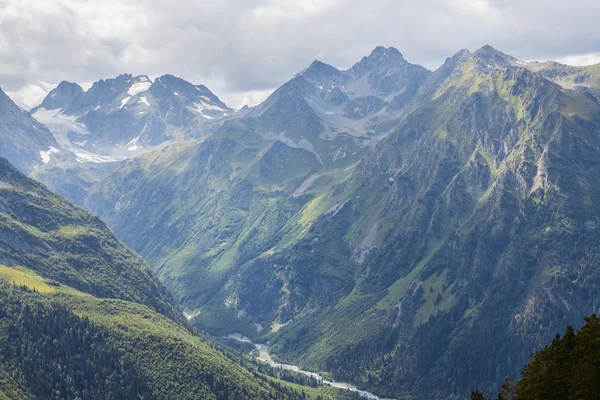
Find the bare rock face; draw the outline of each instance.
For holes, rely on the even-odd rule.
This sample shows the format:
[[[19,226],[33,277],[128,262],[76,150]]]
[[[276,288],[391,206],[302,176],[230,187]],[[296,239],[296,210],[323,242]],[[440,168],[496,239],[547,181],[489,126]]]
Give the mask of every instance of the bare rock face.
[[[60,147],[57,143],[49,130],[43,125],[30,116],[29,113],[19,107],[0,89],[0,156],[6,158],[18,168],[25,173],[29,173],[49,160],[51,154],[59,151]]]

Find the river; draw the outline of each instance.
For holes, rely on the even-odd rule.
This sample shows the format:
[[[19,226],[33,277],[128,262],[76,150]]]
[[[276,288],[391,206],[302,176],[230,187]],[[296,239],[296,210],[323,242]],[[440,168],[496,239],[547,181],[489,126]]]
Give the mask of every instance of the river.
[[[317,373],[308,371],[301,370],[298,366],[278,363],[274,361],[270,355],[268,345],[264,344],[254,344],[249,338],[245,337],[238,333],[234,334],[230,334],[224,338],[231,339],[242,342],[253,344],[256,348],[250,353],[258,352],[258,359],[268,364],[272,367],[293,371],[315,378],[322,381],[324,385],[328,385],[342,389],[346,389],[357,393],[362,397],[372,400],[385,400],[369,392],[358,389],[353,384],[331,381],[325,380],[322,376]]]

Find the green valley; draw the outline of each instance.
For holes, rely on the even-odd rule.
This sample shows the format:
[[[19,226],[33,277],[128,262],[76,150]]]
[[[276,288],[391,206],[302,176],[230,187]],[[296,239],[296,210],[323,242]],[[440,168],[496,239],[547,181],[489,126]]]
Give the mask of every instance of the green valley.
[[[0,158],[0,338],[0,380],[2,397],[10,399],[84,399],[107,398],[172,399],[269,399],[330,398],[338,392],[325,388],[312,388],[286,382],[261,371],[249,361],[234,360],[234,351],[224,349],[193,332],[147,264],[138,255],[121,244],[99,219],[50,192],[42,185],[25,177],[5,160]]]

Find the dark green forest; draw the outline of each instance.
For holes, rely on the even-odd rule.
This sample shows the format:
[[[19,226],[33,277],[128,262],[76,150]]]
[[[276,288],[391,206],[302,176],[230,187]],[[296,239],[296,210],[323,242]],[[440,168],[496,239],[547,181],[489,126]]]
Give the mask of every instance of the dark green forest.
[[[513,385],[514,378],[507,378],[495,400],[594,400],[600,398],[600,318],[595,314],[585,318],[585,324],[579,331],[575,331],[572,326],[568,326],[566,332],[563,336],[557,335],[551,344],[533,355],[530,363],[523,368],[521,379]],[[471,400],[489,400],[479,391],[474,391],[471,395]]]
[[[159,382],[149,381],[142,368],[131,360],[137,356],[130,351],[126,353],[121,351],[108,330],[91,322],[87,317],[79,317],[66,307],[53,301],[24,286],[18,286],[0,282],[0,399],[41,399],[81,400],[104,399],[132,399],[149,400],[163,398],[177,398],[178,386],[166,381]],[[260,363],[240,359],[239,363],[249,370],[248,383],[238,382],[232,376],[222,376],[214,370],[197,371],[196,377],[188,376],[184,378],[205,383],[205,391],[196,393],[192,398],[210,398],[227,400],[260,398],[265,399],[326,399],[331,398],[326,392],[322,395],[304,392],[311,387],[321,386],[319,381],[292,372],[274,369]],[[190,364],[188,370],[191,374],[195,369]],[[305,386],[289,385],[286,381]],[[225,354],[232,358],[232,354]]]
[[[70,399],[87,400],[103,398],[110,399],[155,399],[134,368],[110,341],[106,331],[91,324],[87,318],[80,318],[64,307],[48,302],[26,288],[0,283],[0,364],[3,371],[2,390],[8,394],[23,391],[39,399]],[[12,385],[7,380],[12,380]]]

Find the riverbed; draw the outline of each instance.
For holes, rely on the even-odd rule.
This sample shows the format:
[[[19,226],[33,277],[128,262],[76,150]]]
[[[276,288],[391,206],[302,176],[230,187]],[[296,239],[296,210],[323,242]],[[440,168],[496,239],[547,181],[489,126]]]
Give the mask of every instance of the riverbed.
[[[278,363],[273,360],[269,352],[269,348],[267,344],[257,344],[252,342],[249,338],[245,337],[238,333],[227,335],[227,338],[242,342],[253,344],[255,348],[251,353],[258,352],[258,360],[265,362],[274,368],[279,368],[296,372],[309,376],[322,381],[324,385],[327,385],[356,392],[363,398],[371,400],[385,400],[372,393],[358,389],[353,384],[325,380],[322,376],[317,373],[308,371],[301,370],[298,366],[287,364]]]

